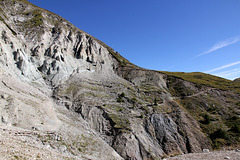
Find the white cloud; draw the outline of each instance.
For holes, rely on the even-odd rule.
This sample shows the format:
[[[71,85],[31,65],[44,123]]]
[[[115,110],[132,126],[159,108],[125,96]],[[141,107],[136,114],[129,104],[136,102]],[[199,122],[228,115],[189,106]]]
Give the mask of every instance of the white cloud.
[[[230,70],[217,73],[215,74],[222,76],[227,75],[240,70],[239,68],[234,69]]]
[[[235,69],[227,71],[214,74],[215,75],[221,77],[223,77],[229,79],[234,79],[240,77],[240,69],[238,68],[239,69]]]
[[[216,71],[224,69],[235,65],[240,64],[240,61],[236,61],[238,62],[234,62],[220,67],[207,71],[206,72],[206,73],[210,73]]]
[[[236,38],[231,38],[217,43],[209,49],[206,51],[194,57],[195,58],[196,58],[203,55],[210,53],[217,50],[228,46],[238,42],[240,41],[240,37],[234,37]]]
[[[217,74],[219,73],[214,74],[214,75],[228,79],[233,80],[240,77],[240,69],[238,69],[238,71],[231,72],[224,74]]]

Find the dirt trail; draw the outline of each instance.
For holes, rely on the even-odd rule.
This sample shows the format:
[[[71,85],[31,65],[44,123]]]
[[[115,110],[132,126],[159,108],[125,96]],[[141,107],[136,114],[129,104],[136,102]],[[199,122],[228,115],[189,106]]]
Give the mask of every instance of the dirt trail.
[[[209,91],[214,89],[211,88],[206,90],[205,90],[195,94],[189,96],[185,96],[188,98],[190,97],[199,96],[201,94],[205,94]]]

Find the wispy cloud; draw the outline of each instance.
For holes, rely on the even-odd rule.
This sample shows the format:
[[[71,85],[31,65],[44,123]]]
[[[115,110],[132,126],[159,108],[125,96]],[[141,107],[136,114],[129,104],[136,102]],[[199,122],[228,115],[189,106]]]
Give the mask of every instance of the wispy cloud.
[[[206,71],[206,73],[209,73],[220,70],[230,67],[234,66],[235,65],[240,64],[240,61],[236,61],[238,62],[234,62],[226,65],[220,66],[222,67],[215,68],[211,70]]]
[[[200,54],[199,54],[193,58],[196,58],[200,56],[202,56],[208,54],[217,50],[228,46],[236,43],[240,41],[240,37],[238,37],[240,36],[236,37],[224,40],[225,41],[221,41],[217,43],[209,49],[206,51]]]
[[[215,74],[222,76],[227,75],[232,73],[237,72],[240,70],[239,68],[234,68],[236,69],[232,69],[230,70],[217,73]]]
[[[232,80],[240,77],[240,68],[238,68],[231,70],[227,71],[214,74],[215,75],[221,77],[228,78],[226,79],[231,79]]]

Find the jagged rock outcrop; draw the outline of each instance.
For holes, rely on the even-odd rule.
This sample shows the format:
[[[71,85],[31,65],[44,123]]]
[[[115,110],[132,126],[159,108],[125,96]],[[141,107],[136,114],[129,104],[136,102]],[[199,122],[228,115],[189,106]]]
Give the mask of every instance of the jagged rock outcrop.
[[[31,74],[31,69],[33,70],[37,68],[39,73],[41,73],[43,77],[55,85],[56,85],[62,80],[66,80],[73,72],[101,72],[101,74],[112,75],[112,69],[113,62],[112,57],[108,50],[97,42],[93,37],[78,29],[67,21],[60,17],[44,10],[25,3],[20,1],[2,1],[2,23],[6,23],[8,24],[2,32],[3,40],[7,43],[11,43],[11,52],[13,52],[15,62],[22,73],[26,75]],[[7,40],[6,30],[8,30],[8,35],[13,35],[21,44],[15,46],[16,42]],[[9,52],[9,49],[5,49],[7,50],[2,52]],[[3,6],[9,7],[8,9]],[[19,8],[16,11],[15,8]]]
[[[44,148],[58,159],[64,157],[79,159],[135,159],[140,160],[159,159],[165,156],[193,152],[200,152],[204,149],[212,149],[212,145],[217,139],[210,139],[208,134],[212,133],[217,129],[205,123],[203,114],[211,108],[218,114],[209,121],[221,122],[224,127],[229,127],[224,120],[239,113],[239,95],[231,91],[224,91],[204,85],[200,85],[168,74],[141,68],[132,64],[107,45],[77,28],[61,17],[31,4],[25,0],[1,0],[0,5],[0,77],[1,81],[0,86],[0,108],[1,126],[9,126],[13,130],[20,129],[26,131],[31,135],[39,134],[39,136],[33,136],[30,142],[38,148]],[[213,131],[207,131],[207,127],[213,128]],[[22,138],[14,140],[21,142]],[[227,112],[232,108],[231,114]],[[48,132],[54,132],[54,136]],[[223,104],[227,106],[224,109]]]

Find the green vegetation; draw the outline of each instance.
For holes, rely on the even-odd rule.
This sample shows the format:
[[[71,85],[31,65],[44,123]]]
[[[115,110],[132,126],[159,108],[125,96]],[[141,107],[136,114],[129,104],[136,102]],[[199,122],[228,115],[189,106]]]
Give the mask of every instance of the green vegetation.
[[[124,115],[110,114],[109,116],[115,124],[114,127],[115,128],[123,130],[130,130],[130,122],[127,117],[123,116]]]
[[[91,136],[86,136],[82,134],[81,135],[80,142],[76,143],[77,148],[78,146],[78,151],[84,154],[86,154],[88,153],[86,152],[91,150],[90,147],[94,146],[96,142]]]
[[[186,73],[184,72],[170,72],[160,71],[160,73],[163,73],[168,75],[171,76],[183,79],[184,80],[189,81],[195,83],[199,85],[205,85],[211,87],[217,88],[223,90],[231,90],[237,93],[240,93],[240,82],[236,81],[233,81],[222,78],[208,74],[203,73],[199,72]]]
[[[150,82],[142,82],[141,85],[137,86],[140,87],[138,88],[145,92],[156,92],[160,93],[164,91],[163,90]]]
[[[240,137],[239,132],[240,134],[240,117],[236,115],[232,115],[230,118],[226,119],[225,123],[226,125],[227,126],[228,126],[230,133],[231,131],[233,136],[237,136]],[[239,138],[235,139],[238,140],[238,139]]]
[[[214,140],[217,138],[228,139],[229,139],[229,135],[228,135],[227,131],[221,128],[219,128],[219,129],[212,133],[210,136],[211,139]]]
[[[209,124],[210,122],[210,118],[209,113],[208,115],[207,113],[203,115],[204,120],[200,121],[201,123],[205,124]]]
[[[135,97],[131,99],[132,107],[132,108],[136,108],[135,107],[137,100]]]
[[[52,12],[45,9],[39,7],[33,4],[27,0],[8,0],[7,3],[11,3],[13,6],[16,1],[21,2],[25,4],[31,5],[32,6],[36,8],[37,10],[44,11],[48,12],[54,15],[57,15],[59,17],[58,15]],[[0,2],[1,2],[5,1],[6,4],[6,1],[7,0],[0,0]]]
[[[125,66],[129,63],[131,63],[129,61],[122,57],[119,53],[112,50],[108,50],[111,55],[119,62],[121,66]]]
[[[240,133],[240,124],[236,124],[236,123],[232,126],[231,130],[236,133]]]
[[[188,113],[201,123],[200,125],[204,133],[210,137],[213,143],[213,148],[219,148],[225,145],[237,145],[240,143],[239,134],[240,128],[239,123],[240,125],[240,119],[237,113],[238,109],[238,94],[234,94],[230,93],[228,94],[224,92],[218,92],[219,94],[215,94],[215,91],[211,91],[208,93],[200,94],[196,96],[187,96],[178,100],[179,104],[185,108]],[[223,93],[225,95],[220,94]]]
[[[144,118],[144,114],[141,112],[140,118],[143,119]]]
[[[188,87],[186,87],[184,83],[185,83],[184,81],[180,80],[178,80],[180,79],[173,76],[168,76],[167,79],[167,83],[169,87],[170,93],[175,96],[177,96],[183,98],[186,96],[192,95],[196,93],[196,91]]]
[[[120,102],[124,102],[125,101],[121,98],[123,97],[118,97],[117,100],[117,102],[122,103]]]
[[[122,103],[120,102],[124,102],[123,98],[125,97],[125,93],[123,91],[122,93],[118,95],[117,100],[117,102]]]
[[[78,86],[76,84],[72,83],[68,86],[68,87],[65,92],[67,95],[71,95],[75,96],[76,95],[78,90]]]
[[[154,100],[154,105],[157,106],[157,101],[156,96]]]
[[[221,128],[220,128],[218,129],[214,132],[211,135],[210,133],[210,137],[214,145],[213,147],[218,149],[219,148],[222,146],[233,143],[231,142],[231,138],[228,132],[225,130]]]
[[[31,11],[22,13],[26,15],[31,15],[32,17],[31,19],[25,22],[25,26],[30,27],[37,27],[43,24],[44,17],[42,15],[42,11],[38,10],[35,10]]]
[[[109,105],[103,104],[102,108],[108,109],[109,111],[109,109],[113,111],[120,112],[121,112],[125,109],[121,106],[119,105]]]

